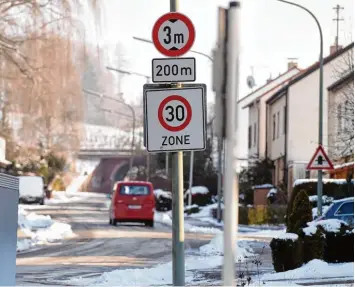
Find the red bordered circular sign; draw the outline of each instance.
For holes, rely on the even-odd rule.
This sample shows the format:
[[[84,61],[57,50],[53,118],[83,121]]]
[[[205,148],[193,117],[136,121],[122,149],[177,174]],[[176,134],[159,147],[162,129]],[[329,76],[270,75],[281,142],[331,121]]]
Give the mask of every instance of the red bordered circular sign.
[[[163,15],[156,22],[153,27],[152,36],[153,42],[157,50],[164,55],[170,57],[175,57],[180,56],[186,53],[192,46],[194,42],[195,38],[195,30],[192,21],[188,17],[183,14],[175,12],[171,12]]]
[[[158,118],[160,123],[162,127],[169,131],[174,132],[181,131],[187,127],[191,121],[192,117],[192,109],[190,103],[184,97],[177,95],[170,95],[161,102],[158,108]],[[173,101],[181,102],[183,105],[179,104],[175,106],[168,104]],[[171,125],[170,122],[178,122],[178,125]],[[164,116],[164,111],[167,111],[168,117]]]

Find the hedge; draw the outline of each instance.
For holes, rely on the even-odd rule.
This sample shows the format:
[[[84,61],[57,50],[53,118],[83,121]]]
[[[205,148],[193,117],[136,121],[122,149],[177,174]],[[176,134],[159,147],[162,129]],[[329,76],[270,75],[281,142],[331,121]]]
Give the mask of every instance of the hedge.
[[[301,266],[303,262],[303,255],[302,240],[299,239],[297,234],[290,233],[286,233],[283,237],[275,238],[274,237],[270,243],[272,254],[272,259],[274,268],[276,272],[282,272],[290,270],[297,268]]]
[[[193,194],[192,199],[192,205],[204,206],[208,205],[212,203],[212,194],[210,193],[204,194],[196,193],[198,194]],[[189,196],[188,194],[185,194],[185,195],[184,201],[187,205]]]
[[[350,184],[352,186],[349,188],[348,184],[345,179],[343,182],[338,180],[339,181],[330,182],[323,179],[323,195],[334,198],[334,200],[341,199],[347,197],[354,197],[354,184],[353,180]],[[297,195],[301,190],[305,190],[308,196],[317,195],[317,182],[314,180],[310,181],[303,182],[294,186],[291,195],[288,206],[287,213],[287,219],[292,211],[292,209],[294,200]]]
[[[303,245],[303,262],[306,263],[314,259],[318,259],[322,260],[324,259],[325,245],[326,247],[325,237],[322,229],[318,226],[313,228],[311,227],[307,227],[302,230],[299,235]]]
[[[273,224],[271,225],[281,224],[285,224],[285,218],[287,206],[285,205],[270,205],[268,206],[259,206],[255,207],[239,206],[239,224],[250,225]],[[213,218],[217,219],[217,210],[215,208],[211,210]]]

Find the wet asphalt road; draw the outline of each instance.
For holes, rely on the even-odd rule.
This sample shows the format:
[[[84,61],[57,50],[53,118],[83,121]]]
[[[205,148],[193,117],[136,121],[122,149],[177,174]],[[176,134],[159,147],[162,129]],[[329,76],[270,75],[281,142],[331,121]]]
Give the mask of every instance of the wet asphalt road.
[[[54,205],[48,207],[44,206],[32,210],[38,214],[50,215],[55,220],[70,224],[76,237],[48,245],[39,246],[29,251],[18,253],[17,258],[17,285],[66,285],[64,282],[72,278],[76,278],[80,276],[85,278],[97,276],[105,272],[117,269],[138,268],[150,267],[160,263],[171,261],[171,228],[156,222],[154,229],[143,225],[119,225],[115,227],[108,224],[108,211],[106,198],[99,195],[95,197],[84,198],[81,201]],[[208,242],[214,235],[193,233],[185,235],[185,249],[193,250]]]

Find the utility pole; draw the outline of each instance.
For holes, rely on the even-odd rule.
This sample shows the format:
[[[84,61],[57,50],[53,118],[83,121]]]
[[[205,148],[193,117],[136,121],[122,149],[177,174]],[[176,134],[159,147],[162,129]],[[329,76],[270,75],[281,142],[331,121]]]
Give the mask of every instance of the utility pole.
[[[336,27],[337,31],[336,32],[336,36],[335,41],[336,49],[338,52],[339,46],[339,22],[345,20],[342,18],[340,18],[340,10],[343,10],[344,8],[345,7],[341,7],[338,3],[338,5],[335,5],[337,6],[332,9],[336,10],[336,15],[337,15],[335,19],[332,20],[335,21],[336,21]]]

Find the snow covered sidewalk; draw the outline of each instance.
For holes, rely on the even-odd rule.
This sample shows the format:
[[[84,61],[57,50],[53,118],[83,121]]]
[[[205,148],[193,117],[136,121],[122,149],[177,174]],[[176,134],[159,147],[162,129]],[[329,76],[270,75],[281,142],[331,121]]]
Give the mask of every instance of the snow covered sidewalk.
[[[134,269],[121,269],[110,272],[107,272],[96,278],[77,278],[66,282],[70,285],[91,286],[166,286],[172,284],[172,262],[167,262],[169,263],[160,264],[152,268]],[[186,255],[185,262],[186,269],[185,278],[186,284],[191,284],[196,285],[195,275],[198,270],[206,270],[215,268],[221,266],[223,262],[223,239],[222,234],[219,234],[206,245],[199,248],[195,254]],[[240,256],[238,259],[245,260],[245,257],[251,255],[251,250],[248,249],[243,241],[240,241],[236,246],[237,251]]]
[[[23,207],[24,206],[19,205],[18,214],[18,231],[17,250],[18,252],[27,250],[37,245],[49,243],[58,241],[67,238],[74,237],[70,224],[60,223],[62,222],[53,221],[49,215],[39,215],[33,212],[30,212]]]

